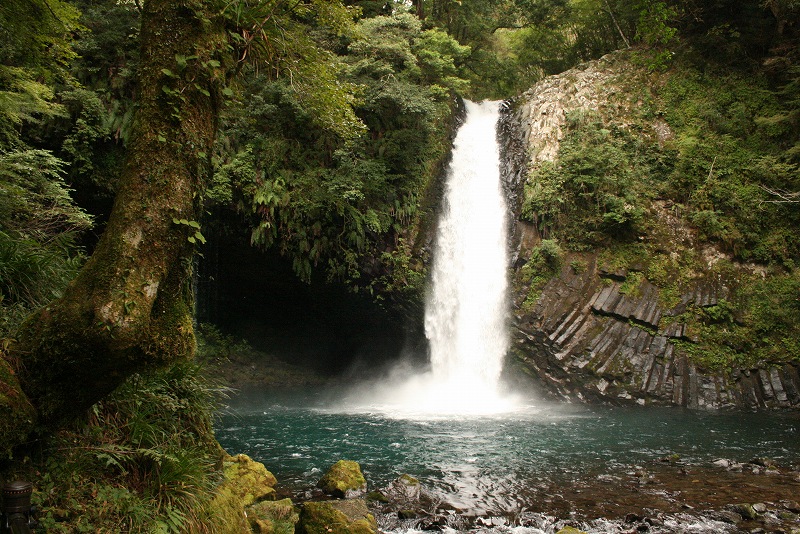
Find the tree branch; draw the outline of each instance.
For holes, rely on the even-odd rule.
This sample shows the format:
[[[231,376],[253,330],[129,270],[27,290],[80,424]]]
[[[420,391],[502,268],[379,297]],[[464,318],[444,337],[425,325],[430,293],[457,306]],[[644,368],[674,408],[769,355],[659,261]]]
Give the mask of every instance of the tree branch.
[[[759,185],[762,189],[775,198],[771,200],[763,200],[762,202],[783,204],[781,203],[800,203],[800,192],[792,192],[781,189],[774,189],[764,185]]]

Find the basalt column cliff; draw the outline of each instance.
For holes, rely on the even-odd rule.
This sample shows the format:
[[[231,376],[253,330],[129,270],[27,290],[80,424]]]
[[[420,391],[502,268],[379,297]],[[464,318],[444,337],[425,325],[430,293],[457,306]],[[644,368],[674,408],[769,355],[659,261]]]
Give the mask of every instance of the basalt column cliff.
[[[554,244],[535,213],[523,215],[526,192],[539,186],[532,177],[541,166],[556,161],[570,116],[590,113],[609,128],[615,128],[656,148],[670,142],[674,131],[659,113],[646,113],[650,92],[630,89],[658,85],[657,76],[624,57],[609,56],[544,80],[519,97],[508,102],[500,124],[504,164],[504,183],[514,215],[511,222],[513,314],[511,364],[539,380],[554,397],[593,402],[675,405],[696,408],[771,408],[800,406],[800,379],[795,357],[763,359],[756,363],[709,365],[704,337],[712,333],[723,341],[717,345],[734,354],[736,349],[725,346],[725,329],[743,329],[749,319],[736,304],[743,283],[768,279],[773,275],[767,266],[736,260],[711,241],[703,239],[675,203],[654,194],[644,212],[647,229],[621,245],[577,250],[566,247],[548,255],[542,244]]]

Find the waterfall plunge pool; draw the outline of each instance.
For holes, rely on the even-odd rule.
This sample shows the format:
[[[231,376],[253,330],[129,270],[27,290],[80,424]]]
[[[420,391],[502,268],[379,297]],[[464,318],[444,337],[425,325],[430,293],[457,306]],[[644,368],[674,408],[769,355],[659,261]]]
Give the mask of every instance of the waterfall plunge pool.
[[[325,392],[242,392],[234,397],[216,424],[217,439],[230,453],[244,453],[265,464],[279,479],[279,490],[302,498],[332,464],[341,459],[358,460],[372,490],[383,487],[405,472],[413,476],[445,507],[473,517],[500,517],[511,524],[529,512],[586,520],[640,514],[646,509],[676,513],[688,509],[719,509],[733,503],[794,500],[800,495],[797,466],[800,461],[800,413],[724,413],[694,412],[675,408],[619,407],[531,404],[510,414],[489,416],[426,416],[401,418],[376,410],[339,411]],[[754,458],[769,458],[779,466],[776,474],[752,474]],[[745,463],[743,474],[713,464],[719,458]]]
[[[680,517],[686,510],[721,509],[733,503],[786,503],[791,514],[800,491],[798,414],[747,414],[699,413],[673,409],[621,408],[550,405],[503,396],[499,378],[508,345],[507,318],[507,210],[500,182],[500,164],[496,133],[499,102],[465,103],[466,118],[455,139],[436,236],[430,292],[426,305],[425,329],[430,348],[430,372],[330,395],[297,392],[293,394],[242,393],[217,425],[217,439],[231,453],[245,453],[266,465],[278,478],[284,491],[301,500],[313,497],[311,489],[330,466],[340,459],[358,460],[371,488],[383,488],[405,473],[419,479],[427,497],[423,518],[401,519],[398,510],[374,509],[384,532],[447,531],[509,531],[530,534],[555,532],[569,520],[587,532],[734,532],[735,527],[708,514]],[[730,471],[712,463],[720,458],[743,464],[757,457],[760,464],[778,463],[778,470],[750,462]],[[800,520],[776,515],[772,526],[800,528]]]

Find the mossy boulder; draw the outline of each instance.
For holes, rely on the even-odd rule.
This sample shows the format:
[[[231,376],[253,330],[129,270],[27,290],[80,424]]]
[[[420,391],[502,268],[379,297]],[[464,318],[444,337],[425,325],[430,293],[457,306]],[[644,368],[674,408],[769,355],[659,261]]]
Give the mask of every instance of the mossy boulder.
[[[585,532],[569,525],[558,530],[556,534],[586,534]]]
[[[340,460],[330,468],[328,472],[318,481],[317,486],[327,493],[335,497],[342,498],[349,498],[358,497],[362,495],[366,492],[367,484],[358,463],[354,461],[344,460]]]
[[[205,507],[204,514],[207,518],[207,523],[215,525],[219,532],[234,534],[250,532],[251,526],[247,519],[245,508],[258,502],[274,500],[276,495],[274,487],[277,483],[276,479],[266,468],[263,464],[254,461],[246,455],[240,454],[236,456],[228,456],[223,459],[223,468],[224,478],[215,491],[215,496]]]
[[[277,501],[263,501],[250,506],[246,508],[246,513],[252,531],[261,534],[294,534],[296,525],[299,520],[299,515],[298,510],[289,498]]]
[[[748,503],[739,503],[741,504],[736,504],[732,507],[735,512],[742,516],[743,519],[750,520],[756,520],[759,514],[753,505]]]
[[[349,499],[345,500],[314,502],[306,502],[303,506],[300,517],[299,531],[306,534],[378,534],[377,523],[363,499]]]

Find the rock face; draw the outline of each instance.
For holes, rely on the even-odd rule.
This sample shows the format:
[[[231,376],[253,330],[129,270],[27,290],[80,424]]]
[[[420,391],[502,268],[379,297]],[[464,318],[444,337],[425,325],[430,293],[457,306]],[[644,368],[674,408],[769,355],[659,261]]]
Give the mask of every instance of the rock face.
[[[683,294],[679,306],[665,310],[659,299],[659,289],[644,279],[636,297],[621,293],[626,275],[605,273],[598,269],[595,257],[592,261],[586,270],[577,275],[570,266],[564,266],[560,275],[547,284],[531,312],[515,314],[513,355],[526,372],[533,372],[551,393],[562,398],[590,401],[687,406],[693,408],[712,408],[733,407],[752,408],[797,406],[800,402],[800,378],[797,367],[788,364],[770,366],[733,373],[710,373],[698,368],[678,346],[688,340],[685,324],[661,319],[676,316],[689,305],[714,306],[725,293],[725,288],[701,281],[691,290]]]
[[[699,272],[680,292],[679,303],[666,305],[659,288],[632,269],[616,269],[605,266],[596,253],[573,254],[561,268],[560,273],[544,286],[535,305],[523,305],[529,290],[520,271],[541,239],[536,225],[518,220],[526,177],[532,167],[556,157],[568,111],[591,110],[621,118],[620,99],[612,98],[616,90],[612,79],[621,75],[619,60],[608,56],[558,76],[549,77],[507,105],[500,122],[501,153],[504,163],[504,184],[512,211],[516,214],[511,223],[514,300],[512,361],[517,368],[539,380],[553,396],[581,401],[673,405],[695,408],[772,408],[800,406],[800,378],[797,365],[769,363],[733,372],[707,371],[695,364],[683,348],[697,339],[680,317],[688,308],[701,309],[715,306],[727,298],[736,275],[724,278],[710,268],[722,254],[694,240],[693,232],[672,219],[669,208],[655,202],[652,213],[666,233],[663,239],[697,249],[704,248],[701,255],[707,262],[708,272]],[[655,117],[650,135],[659,141],[670,136],[669,127]],[[757,266],[738,265],[739,273],[757,271]],[[632,67],[629,76],[642,75]],[[636,291],[626,290],[635,280]]]

